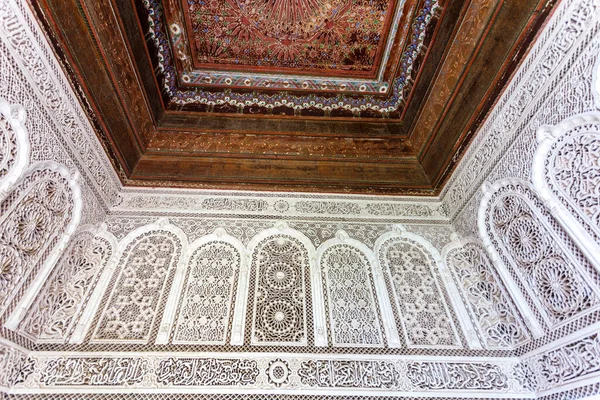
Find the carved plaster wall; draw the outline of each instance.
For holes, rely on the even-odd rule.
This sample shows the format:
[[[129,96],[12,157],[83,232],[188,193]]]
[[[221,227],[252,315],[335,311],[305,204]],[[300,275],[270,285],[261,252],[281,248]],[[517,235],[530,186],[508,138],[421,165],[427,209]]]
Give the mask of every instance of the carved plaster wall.
[[[192,391],[217,398],[224,395],[263,398],[270,394],[344,396],[382,396],[502,398],[527,398],[555,395],[577,398],[598,392],[600,300],[598,270],[598,96],[600,40],[600,0],[563,0],[488,118],[439,199],[133,189],[122,188],[87,118],[24,0],[0,1],[0,138],[0,275],[3,312],[0,316],[0,388],[10,398],[29,399],[78,397],[187,398]]]

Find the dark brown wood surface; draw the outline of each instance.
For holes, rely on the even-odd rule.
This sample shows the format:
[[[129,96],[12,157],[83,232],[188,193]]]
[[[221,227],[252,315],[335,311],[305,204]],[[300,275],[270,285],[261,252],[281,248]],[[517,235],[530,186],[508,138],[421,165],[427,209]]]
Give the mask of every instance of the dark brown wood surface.
[[[154,72],[155,45],[145,36],[145,22],[139,18],[143,11],[140,0],[38,0],[34,8],[68,73],[88,112],[116,167],[122,172],[124,184],[130,185],[356,193],[433,195],[439,192],[452,170],[553,8],[557,0],[449,0],[444,7],[431,44],[421,59],[422,64],[399,119],[265,115],[215,114],[174,107],[164,93]]]

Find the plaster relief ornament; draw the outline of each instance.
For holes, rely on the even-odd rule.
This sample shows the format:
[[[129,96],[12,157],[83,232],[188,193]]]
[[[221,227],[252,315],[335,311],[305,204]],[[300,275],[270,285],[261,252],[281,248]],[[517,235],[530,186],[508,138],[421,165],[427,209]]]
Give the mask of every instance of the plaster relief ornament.
[[[75,181],[66,169],[54,162],[34,164],[19,181],[0,206],[0,276],[0,311],[6,304],[14,290],[32,273],[40,272],[40,276],[44,277],[53,265],[42,265],[38,263],[45,251],[49,252],[63,245],[74,230],[80,219],[81,207],[80,191]],[[24,297],[28,298],[36,294],[34,290]],[[38,279],[40,285],[42,280]]]
[[[24,128],[26,117],[25,109],[19,105],[12,105],[0,97],[0,201],[5,197],[12,186],[22,174],[29,163],[30,153],[30,146],[27,132]]]
[[[93,340],[99,342],[120,342],[145,343],[149,340],[163,295],[168,292],[170,281],[184,244],[180,238],[170,230],[165,230],[166,222],[158,223],[141,228],[139,236],[135,232],[131,235],[133,239],[126,248],[119,262],[121,269],[109,299],[102,313],[94,335]]]
[[[437,265],[432,255],[419,243],[408,237],[392,237],[377,245],[379,261],[388,278],[399,314],[404,328],[406,341],[409,347],[459,347],[460,343],[453,319],[438,281]]]
[[[94,286],[97,282],[100,274],[112,256],[114,249],[111,241],[101,236],[95,236],[93,232],[85,230],[77,233],[73,238],[40,292],[31,308],[19,327],[18,332],[27,337],[37,342],[58,343],[64,343],[72,332]]]
[[[268,344],[307,345],[307,301],[310,301],[308,286],[309,258],[307,250],[299,240],[285,234],[279,234],[267,238],[258,243],[252,254],[252,266],[254,273],[254,291],[252,344]]]
[[[600,270],[600,112],[589,112],[570,117],[554,126],[543,126],[537,131],[538,146],[533,163],[533,181],[541,196],[553,210],[553,214],[563,227],[580,246],[590,261]]]
[[[523,181],[507,179],[485,188],[485,194],[481,204],[479,215],[479,227],[481,235],[495,257],[506,266],[510,266],[513,279],[520,280],[550,327],[554,328],[576,317],[580,314],[599,307],[600,301],[597,288],[590,281],[590,273],[597,279],[596,273],[589,267],[589,263],[554,219],[529,185]]]
[[[185,292],[179,313],[179,317],[173,343],[224,344],[230,322],[230,316],[233,306],[233,297],[242,256],[238,250],[231,244],[219,241],[214,241],[205,244],[196,249],[192,255],[188,264],[189,270]]]
[[[451,269],[461,291],[469,311],[472,315],[487,347],[492,349],[513,348],[530,340],[529,333],[521,321],[510,297],[505,291],[502,282],[496,274],[494,266],[480,243],[474,239],[458,240],[444,249],[446,265]]]
[[[320,258],[320,267],[323,272],[327,293],[327,303],[334,346],[373,346],[378,347],[383,345],[383,341],[373,287],[371,265],[366,255],[358,249],[350,245],[341,243],[327,248]]]

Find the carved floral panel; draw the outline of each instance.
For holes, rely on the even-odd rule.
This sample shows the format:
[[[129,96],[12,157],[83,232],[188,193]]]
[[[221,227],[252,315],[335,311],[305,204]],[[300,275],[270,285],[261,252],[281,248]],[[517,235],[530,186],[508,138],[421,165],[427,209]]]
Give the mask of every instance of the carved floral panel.
[[[373,288],[370,262],[362,251],[346,244],[338,244],[326,249],[321,258],[321,268],[323,272],[327,295],[330,325],[334,346],[383,346],[383,342]]]
[[[378,255],[382,268],[387,272],[400,317],[403,321],[408,346],[428,347],[447,346],[460,346],[453,320],[437,282],[435,270],[437,266],[431,255],[417,243],[405,238],[392,238],[384,242],[379,251]]]
[[[71,220],[74,208],[73,193],[68,183],[61,174],[51,169],[40,168],[33,171],[30,175],[25,177],[0,205],[0,310],[5,306],[13,291],[36,266],[47,249],[52,249],[58,242]]]
[[[600,299],[593,289],[586,276],[576,265],[580,263],[584,266],[590,265],[562,229],[547,213],[540,201],[529,188],[517,183],[502,186],[494,192],[486,207],[484,224],[485,232],[490,237],[494,247],[504,260],[514,267],[516,272],[552,328],[600,304]]]
[[[518,315],[510,299],[506,294],[502,285],[494,271],[494,267],[489,259],[482,246],[473,242],[469,242],[450,251],[446,257],[446,263],[453,272],[458,284],[464,295],[468,308],[472,315],[488,348],[503,348],[516,346],[530,340],[527,330],[518,318]]]
[[[181,243],[175,235],[166,231],[151,231],[143,234],[128,246],[120,260],[121,271],[102,314],[94,335],[94,341],[128,342],[145,343],[149,340],[163,295],[168,292],[169,277],[181,253]]]
[[[307,250],[297,239],[286,235],[279,235],[265,239],[259,243],[252,255],[252,261],[255,279],[253,317],[252,344],[274,344],[305,345],[307,341],[307,323],[306,319],[307,297],[307,275],[309,268],[309,259]]]
[[[17,140],[16,133],[12,128],[10,123],[4,115],[0,114],[0,183],[3,179],[8,174],[15,164],[17,155]]]
[[[188,264],[189,271],[184,295],[180,309],[173,343],[224,344],[226,340],[227,332],[230,322],[231,311],[234,307],[233,300],[234,289],[237,276],[241,263],[241,256],[238,250],[231,244],[215,241],[203,245],[193,253]]]
[[[51,342],[64,343],[72,331],[83,308],[101,273],[112,255],[113,250],[109,241],[101,237],[95,237],[93,233],[85,231],[74,237],[38,295],[35,302],[30,309],[19,327],[19,332],[37,342]]]

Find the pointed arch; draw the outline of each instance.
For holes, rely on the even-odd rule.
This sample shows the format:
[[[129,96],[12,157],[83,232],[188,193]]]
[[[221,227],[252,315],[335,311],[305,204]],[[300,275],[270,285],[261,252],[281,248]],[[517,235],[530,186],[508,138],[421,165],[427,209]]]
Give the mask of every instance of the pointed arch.
[[[77,182],[78,174],[71,175],[65,167],[55,162],[41,162],[30,166],[19,180],[15,183],[14,188],[0,205],[0,286],[0,315],[24,284],[27,288],[15,309],[12,320],[7,321],[6,327],[16,329],[14,322],[23,318],[34,299],[80,221],[82,209],[81,192]]]
[[[383,326],[389,347],[400,347],[399,338],[386,290],[381,284],[379,268],[373,252],[364,244],[354,239],[350,239],[347,233],[343,231],[338,231],[336,237],[325,242],[317,250],[317,263],[321,271],[325,283],[327,298],[326,305],[333,347],[384,347],[385,343],[381,328]]]
[[[538,147],[534,156],[532,171],[532,179],[535,188],[551,210],[554,217],[577,244],[590,262],[600,271],[600,112],[590,112],[567,118],[555,126],[542,126],[537,133]]]
[[[129,233],[119,244],[118,274],[113,274],[110,293],[105,295],[106,300],[102,312],[99,317],[91,342],[130,343],[146,344],[157,329],[155,323],[164,309],[165,295],[169,290],[182,258],[182,254],[187,245],[187,237],[181,229],[169,223],[167,218],[159,218],[157,222],[140,227]]]
[[[30,158],[30,145],[28,135],[24,127],[26,119],[26,113],[24,108],[19,105],[12,105],[4,99],[0,98],[0,201],[3,200],[16,182],[22,175],[29,164]]]
[[[538,321],[543,321],[549,329],[554,329],[600,307],[600,297],[593,281],[598,279],[597,272],[553,217],[531,185],[519,179],[505,179],[492,184],[486,184],[483,189],[484,195],[478,212],[478,223],[480,235],[505,283],[511,292],[511,296],[517,303],[534,333],[539,336],[541,328]]]
[[[422,237],[406,231],[404,227],[396,225],[394,231],[382,235],[375,244],[375,252],[391,291],[404,333],[408,348],[461,348],[461,342],[454,322],[455,316],[453,310],[448,307],[448,302],[453,300],[446,293],[447,286],[442,283],[440,275],[444,268],[439,253],[432,244]],[[467,321],[461,320],[466,326],[468,332],[470,322],[467,315]],[[462,304],[454,303],[455,309],[459,309]]]
[[[253,292],[249,299],[252,306],[248,311],[252,316],[251,345],[278,345],[299,346],[308,344],[308,329],[312,323],[315,345],[323,345],[323,336],[326,336],[325,326],[321,325],[322,307],[319,303],[319,298],[322,299],[322,284],[316,275],[314,264],[315,247],[304,234],[288,227],[285,222],[278,222],[275,227],[262,231],[253,238],[248,245],[248,254],[251,267],[250,286]]]
[[[453,241],[444,247],[442,254],[443,260],[450,270],[473,321],[487,349],[511,349],[524,344],[530,341],[530,335],[506,289],[497,275],[481,241],[473,237],[461,238],[455,237]]]
[[[65,343],[74,331],[95,286],[104,270],[116,251],[116,240],[112,234],[108,233],[105,224],[101,227],[87,226],[82,227],[74,234],[62,255],[37,296],[26,316],[19,324],[18,333],[38,343]]]
[[[240,273],[247,261],[244,246],[239,240],[227,234],[223,228],[218,228],[215,232],[195,240],[187,249],[182,259],[182,271],[177,273],[181,277],[180,282],[174,281],[170,297],[173,307],[165,309],[161,331],[167,334],[158,338],[157,343],[167,343],[170,331],[174,329],[172,342],[176,344],[209,344],[222,345],[226,343],[229,328],[232,324],[234,311],[239,307],[245,308],[245,304],[235,305],[237,287]]]

